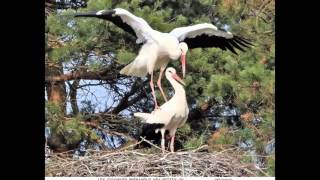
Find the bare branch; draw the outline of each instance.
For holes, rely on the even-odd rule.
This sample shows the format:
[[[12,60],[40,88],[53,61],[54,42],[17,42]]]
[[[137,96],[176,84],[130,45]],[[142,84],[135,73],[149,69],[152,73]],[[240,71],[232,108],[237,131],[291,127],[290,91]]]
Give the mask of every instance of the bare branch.
[[[145,96],[144,90],[143,92],[139,87],[144,86],[147,81],[141,82],[138,78],[133,84],[131,87],[131,90],[125,94],[123,98],[122,98],[118,104],[111,112],[113,114],[118,114],[118,113],[132,105],[139,100]],[[129,98],[137,92],[140,91],[137,96],[133,98],[129,101]]]
[[[125,76],[118,74],[114,74],[114,72],[107,73],[104,69],[104,71],[96,72],[81,72],[77,71],[69,73],[70,74],[65,74],[57,76],[47,76],[45,79],[46,82],[59,81],[66,81],[79,79],[94,80],[111,80],[119,78]]]

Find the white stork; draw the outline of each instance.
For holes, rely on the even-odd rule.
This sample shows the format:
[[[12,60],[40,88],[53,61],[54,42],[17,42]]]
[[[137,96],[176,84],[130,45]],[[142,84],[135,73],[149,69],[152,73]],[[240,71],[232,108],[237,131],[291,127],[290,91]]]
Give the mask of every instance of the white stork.
[[[175,28],[170,33],[163,33],[152,29],[144,19],[136,16],[124,9],[118,8],[110,10],[103,10],[91,13],[80,13],[75,15],[75,17],[94,17],[110,21],[114,24],[137,38],[136,43],[139,44],[143,44],[137,57],[129,64],[120,71],[121,74],[130,75],[132,76],[143,77],[150,73],[151,77],[150,84],[155,105],[156,110],[158,107],[154,91],[153,76],[153,71],[160,69],[160,73],[157,84],[166,102],[167,100],[161,86],[161,80],[163,72],[170,60],[175,60],[180,57],[182,68],[183,78],[185,77],[186,55],[188,48],[200,48],[215,47],[224,50],[229,50],[236,54],[237,54],[234,48],[244,51],[244,49],[240,46],[248,47],[252,45],[249,41],[225,31],[218,30],[216,26],[208,23],[197,24],[191,26]]]
[[[161,146],[163,153],[165,149],[165,131],[168,130],[171,138],[170,147],[171,152],[174,152],[174,141],[175,135],[177,128],[182,127],[185,123],[188,117],[189,110],[186,98],[186,94],[183,86],[179,82],[185,85],[181,78],[176,74],[176,70],[170,66],[166,71],[165,74],[166,77],[174,89],[175,93],[171,99],[162,105],[161,105],[160,109],[157,109],[151,113],[134,113],[134,116],[140,118],[149,124],[154,124],[161,125],[161,127],[156,129],[156,134],[160,129],[161,135]]]

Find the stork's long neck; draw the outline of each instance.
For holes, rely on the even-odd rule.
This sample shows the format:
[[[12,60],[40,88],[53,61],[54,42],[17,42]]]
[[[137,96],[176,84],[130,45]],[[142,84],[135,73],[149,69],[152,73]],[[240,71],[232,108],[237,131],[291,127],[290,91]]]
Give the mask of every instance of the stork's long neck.
[[[186,96],[185,94],[185,91],[183,86],[170,76],[167,77],[167,78],[170,83],[174,89],[175,93],[173,97],[182,97],[184,100]]]

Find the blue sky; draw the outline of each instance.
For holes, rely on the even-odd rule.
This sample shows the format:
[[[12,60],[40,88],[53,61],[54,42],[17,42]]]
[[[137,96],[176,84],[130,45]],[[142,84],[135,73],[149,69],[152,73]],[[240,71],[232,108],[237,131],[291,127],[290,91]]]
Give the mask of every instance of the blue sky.
[[[80,89],[78,89],[77,98],[79,109],[81,109],[81,101],[89,101],[89,100],[93,103],[91,104],[96,104],[96,110],[97,112],[102,111],[105,109],[106,104],[111,105],[113,102],[113,94],[102,86],[87,86]],[[88,83],[92,84],[99,83],[99,81],[91,80],[81,80],[79,84],[80,85],[88,84]],[[69,100],[67,103],[67,112],[68,114],[71,110],[71,105]],[[69,92],[69,88],[67,88],[67,92]]]

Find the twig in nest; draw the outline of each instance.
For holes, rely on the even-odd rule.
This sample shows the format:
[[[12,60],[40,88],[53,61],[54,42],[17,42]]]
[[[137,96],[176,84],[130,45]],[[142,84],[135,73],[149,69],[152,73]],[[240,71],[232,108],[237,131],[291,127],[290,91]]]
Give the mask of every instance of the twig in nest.
[[[185,154],[187,154],[191,152],[194,153],[199,151],[208,147],[208,145],[207,144],[200,146],[197,148],[190,151],[185,151],[175,152],[180,155]]]
[[[72,158],[72,155],[67,156],[62,160],[57,154],[53,154],[50,161],[46,164],[46,176],[152,176],[156,177],[169,175],[172,176],[213,176],[217,177],[236,176],[259,176],[260,171],[248,163],[241,162],[241,159],[237,157],[237,152],[227,151],[216,157],[216,153],[198,152],[193,152],[189,151],[188,154],[168,153],[165,159],[161,160],[159,158],[159,154],[144,154],[137,151],[123,150],[125,151],[107,153],[98,151],[78,159]]]
[[[236,148],[232,148],[226,149],[217,153],[216,155],[215,153],[215,156],[219,155],[225,152],[237,149],[239,148],[237,146]]]
[[[166,159],[166,157],[171,153],[168,153],[166,154],[160,159],[161,161],[165,159]]]
[[[266,176],[271,176],[269,174],[265,172],[259,167],[255,165],[256,170],[257,169]]]
[[[196,152],[200,150],[208,147],[208,145],[206,144],[204,145],[203,145],[199,147],[196,149],[192,150],[192,152]]]
[[[149,141],[144,138],[140,136],[141,139],[154,147],[161,150],[162,152],[162,149]],[[167,153],[170,151],[165,150],[166,153],[167,151]]]
[[[143,140],[142,140],[138,142],[125,147],[119,149],[119,151],[125,150],[135,146],[143,142]]]

